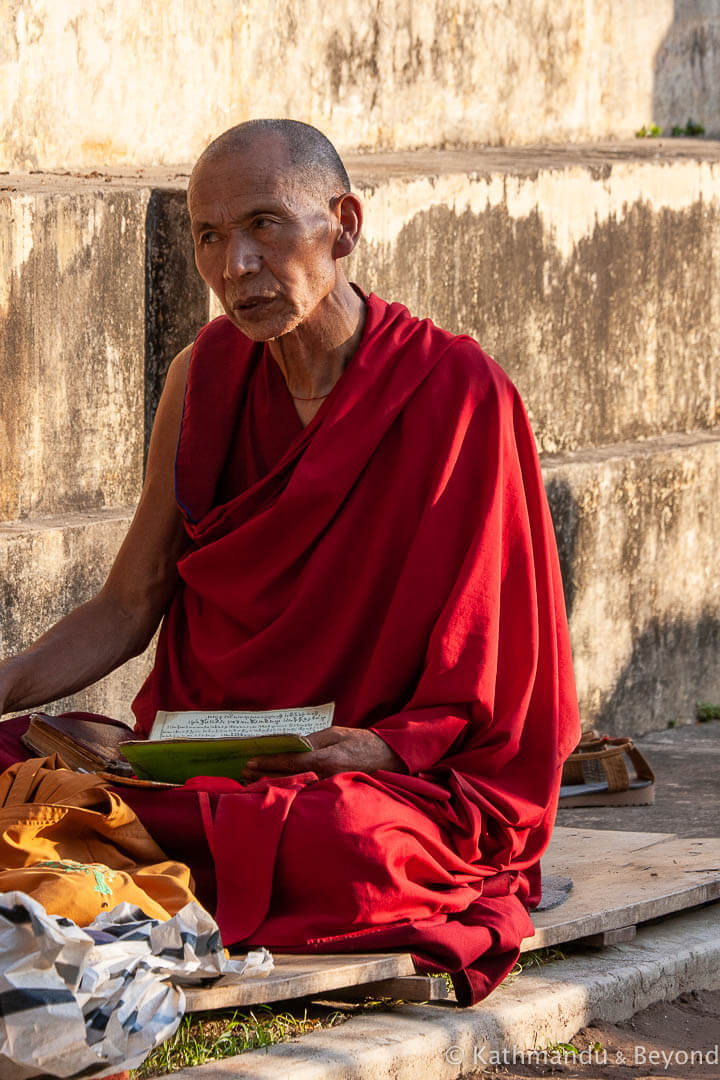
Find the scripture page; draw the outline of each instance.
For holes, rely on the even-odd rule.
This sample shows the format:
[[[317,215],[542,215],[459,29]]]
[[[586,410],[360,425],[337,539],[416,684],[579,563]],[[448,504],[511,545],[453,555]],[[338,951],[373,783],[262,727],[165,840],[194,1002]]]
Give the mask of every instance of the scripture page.
[[[249,738],[268,735],[290,734],[303,736],[332,725],[334,702],[323,705],[261,711],[188,711],[176,712],[158,711],[149,738],[153,741],[173,739],[192,739]]]

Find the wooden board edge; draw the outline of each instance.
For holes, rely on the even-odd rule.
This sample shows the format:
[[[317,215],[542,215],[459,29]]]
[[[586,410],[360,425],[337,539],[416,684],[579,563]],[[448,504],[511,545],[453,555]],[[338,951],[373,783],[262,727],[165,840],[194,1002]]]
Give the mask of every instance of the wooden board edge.
[[[638,925],[649,920],[679,913],[716,900],[720,899],[720,878],[707,882],[701,882],[686,889],[649,899],[637,901],[622,907],[598,913],[583,920],[579,917],[573,922],[546,927],[536,927],[535,936],[523,940],[520,947],[521,953],[541,948],[574,942],[591,935],[633,924]]]
[[[283,974],[277,969],[264,978],[251,978],[233,985],[185,988],[186,1011],[207,1011],[225,1008],[240,1008],[303,997],[324,995],[334,990],[416,974],[414,964],[409,953],[379,955],[345,956],[345,962],[323,970],[321,964],[316,971]],[[322,960],[328,954],[294,954],[281,959]],[[338,954],[333,954],[332,959],[339,959]]]

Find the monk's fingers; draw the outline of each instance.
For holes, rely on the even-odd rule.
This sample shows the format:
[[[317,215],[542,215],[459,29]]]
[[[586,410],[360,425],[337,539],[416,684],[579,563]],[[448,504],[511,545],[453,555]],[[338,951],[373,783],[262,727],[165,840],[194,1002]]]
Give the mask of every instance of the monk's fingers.
[[[308,772],[314,773],[320,777],[327,777],[352,767],[347,752],[341,755],[336,752],[337,744],[332,746],[297,754],[269,755],[253,759],[247,763],[244,772],[244,778],[249,781],[263,778],[274,778]]]
[[[354,733],[354,729],[347,728],[336,726],[332,726],[312,733],[306,736],[313,749],[321,749],[339,742],[343,740]]]
[[[259,756],[247,762],[244,774],[245,779],[250,781],[264,777],[276,777],[311,772],[322,778],[329,777],[345,771],[371,772],[381,768],[388,769],[396,768],[401,764],[389,747],[373,732],[348,728],[332,727],[307,736],[314,749],[303,753]]]
[[[303,755],[306,762],[306,769],[313,772],[320,778],[326,778],[339,773],[363,768],[357,762],[356,755],[350,752],[349,746],[343,740],[334,742],[329,745]]]
[[[311,752],[305,753],[294,753],[259,756],[246,762],[244,773],[245,777],[254,779],[264,776],[278,776],[289,775],[309,771],[306,761]]]

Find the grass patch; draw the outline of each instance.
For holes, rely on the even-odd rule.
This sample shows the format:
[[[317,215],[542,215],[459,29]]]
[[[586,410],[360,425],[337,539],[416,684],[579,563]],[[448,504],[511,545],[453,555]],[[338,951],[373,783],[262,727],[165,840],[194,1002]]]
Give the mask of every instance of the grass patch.
[[[505,978],[504,983],[512,983],[525,970],[542,966],[560,960],[566,959],[566,953],[561,949],[554,947],[545,947],[535,950],[531,950],[521,954],[514,967]]]
[[[286,1003],[286,1007],[280,1006],[259,1005],[248,1011],[228,1010],[190,1014],[184,1017],[174,1036],[152,1052],[139,1068],[130,1072],[131,1080],[147,1080],[172,1073],[181,1069],[231,1057],[247,1051],[278,1044],[318,1029],[335,1027],[359,1013],[392,1008],[401,1002],[391,999],[368,999],[361,1003],[334,1008],[329,1006]],[[565,959],[565,953],[558,948],[546,947],[524,953],[505,980],[511,982],[526,969]],[[445,979],[452,992],[452,980],[447,973],[434,973],[436,977]],[[333,992],[327,991],[331,1001]]]
[[[637,138],[656,138],[661,137],[663,133],[663,128],[654,123],[649,125],[643,125],[635,134]]]
[[[720,719],[720,705],[703,702],[696,702],[696,719],[701,723],[713,720]]]
[[[225,1010],[217,1012],[189,1014],[185,1016],[174,1036],[152,1052],[138,1069],[131,1071],[131,1080],[145,1080],[182,1069],[233,1056],[254,1049],[274,1045],[316,1029],[333,1027],[350,1018],[351,1012],[318,1008],[276,1012],[268,1006],[260,1005],[247,1012]]]
[[[562,949],[547,946],[536,950],[531,950],[520,955],[518,963],[522,969],[533,967],[540,967],[553,962],[566,959],[566,954]]]
[[[671,134],[674,137],[693,137],[700,136],[705,134],[705,129],[702,123],[695,122],[690,117],[685,126],[675,125],[672,127]]]

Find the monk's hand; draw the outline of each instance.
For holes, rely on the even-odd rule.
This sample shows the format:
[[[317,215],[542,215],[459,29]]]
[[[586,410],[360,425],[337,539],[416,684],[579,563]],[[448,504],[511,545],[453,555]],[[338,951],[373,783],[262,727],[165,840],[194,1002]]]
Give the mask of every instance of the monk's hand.
[[[377,734],[369,730],[333,726],[308,735],[307,739],[314,748],[310,751],[299,753],[259,756],[247,762],[244,774],[245,780],[249,782],[265,777],[276,777],[311,772],[322,778],[349,771],[370,773],[380,770],[408,772],[402,760]]]

